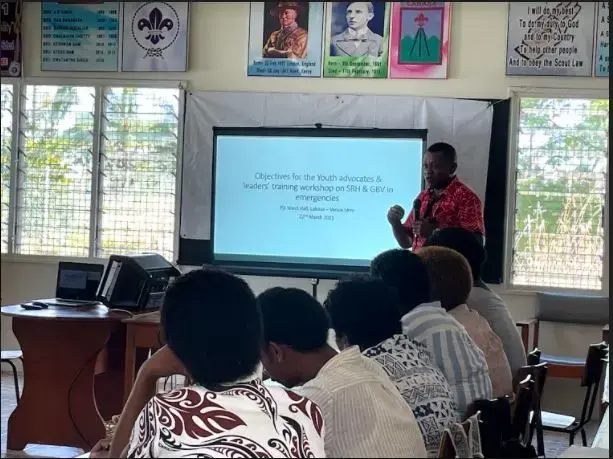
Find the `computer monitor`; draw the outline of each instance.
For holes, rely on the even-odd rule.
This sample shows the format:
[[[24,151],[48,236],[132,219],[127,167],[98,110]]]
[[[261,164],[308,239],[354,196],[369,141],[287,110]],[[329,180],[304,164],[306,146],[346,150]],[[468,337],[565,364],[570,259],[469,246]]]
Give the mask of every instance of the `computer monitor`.
[[[96,294],[104,269],[104,265],[98,264],[67,262],[59,262],[56,288],[56,297],[60,299],[73,300],[96,300]]]

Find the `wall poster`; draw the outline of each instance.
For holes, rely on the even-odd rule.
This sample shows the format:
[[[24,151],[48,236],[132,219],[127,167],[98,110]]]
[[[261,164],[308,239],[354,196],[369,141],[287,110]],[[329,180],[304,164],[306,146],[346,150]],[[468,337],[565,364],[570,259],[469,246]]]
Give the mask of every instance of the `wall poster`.
[[[598,2],[598,8],[596,18],[596,32],[595,45],[596,51],[594,65],[594,76],[599,77],[609,77],[610,46],[609,37],[609,6],[608,2]]]
[[[595,30],[594,23],[596,2],[509,2],[506,68],[506,75],[563,76],[592,76],[593,50]]]
[[[388,78],[389,24],[391,2],[378,2],[327,2],[326,26],[324,56],[324,77],[377,78]]]
[[[449,50],[450,22],[451,18],[451,2],[393,2],[391,15],[390,50],[390,78],[412,78],[443,79],[447,78]]]
[[[250,6],[248,63],[247,76],[256,76],[317,77],[321,76],[321,57],[324,8],[324,2],[251,2]]]
[[[124,2],[123,26],[122,71],[186,71],[188,58],[188,38],[189,2]]]
[[[0,30],[1,34],[0,47],[0,76],[5,77],[21,77],[22,61],[21,26],[22,22],[22,0],[9,0],[0,3]]]
[[[41,71],[118,71],[119,27],[119,16],[120,2],[102,2],[98,1],[80,2],[70,2],[66,1],[54,2],[42,1],[41,6]]]

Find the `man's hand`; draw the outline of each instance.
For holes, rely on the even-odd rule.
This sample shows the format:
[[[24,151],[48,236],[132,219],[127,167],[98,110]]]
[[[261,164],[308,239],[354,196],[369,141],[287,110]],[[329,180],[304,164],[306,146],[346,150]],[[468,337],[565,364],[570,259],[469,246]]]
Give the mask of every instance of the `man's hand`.
[[[402,218],[403,217],[405,212],[403,208],[399,205],[393,205],[389,210],[387,216],[388,221],[391,225],[395,225],[400,223]]]
[[[104,439],[97,442],[92,449],[90,453],[90,458],[107,458],[109,454],[110,447],[111,441],[110,439]]]
[[[414,234],[420,236],[424,238],[428,238],[436,228],[436,227],[433,221],[426,219],[416,220],[413,224],[413,230]]]
[[[177,374],[187,376],[189,376],[187,371],[183,365],[168,346],[169,345],[165,345],[144,362],[138,373],[147,379],[157,379],[175,375]]]

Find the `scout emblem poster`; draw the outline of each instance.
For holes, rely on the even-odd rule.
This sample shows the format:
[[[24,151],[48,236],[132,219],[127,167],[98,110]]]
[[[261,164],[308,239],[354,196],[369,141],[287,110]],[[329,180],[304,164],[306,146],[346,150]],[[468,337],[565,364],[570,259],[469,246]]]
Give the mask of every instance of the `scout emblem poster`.
[[[595,21],[595,2],[509,2],[506,66],[506,76],[591,76],[593,72]]]
[[[118,71],[120,2],[53,2],[43,1],[41,5],[41,71]]]
[[[327,2],[326,38],[326,44],[324,50],[324,77],[379,78],[387,78],[388,72],[389,14],[391,2]]]
[[[451,11],[451,2],[394,2],[392,8],[390,40],[390,78],[410,78],[443,79],[447,78]]]
[[[0,6],[0,28],[2,36],[0,51],[0,76],[5,77],[21,77],[22,52],[21,39],[21,26],[22,4],[21,0],[13,0],[2,2]]]
[[[609,36],[609,6],[608,2],[598,2],[598,12],[596,16],[597,23],[596,26],[596,31],[595,46],[596,50],[594,66],[594,76],[599,77],[609,77],[609,64],[610,58],[609,49],[610,45]]]
[[[321,73],[321,55],[324,6],[324,2],[250,2],[250,9],[248,63],[247,76],[274,76],[319,77]]]
[[[187,71],[189,2],[125,2],[123,20],[123,48],[122,71]]]

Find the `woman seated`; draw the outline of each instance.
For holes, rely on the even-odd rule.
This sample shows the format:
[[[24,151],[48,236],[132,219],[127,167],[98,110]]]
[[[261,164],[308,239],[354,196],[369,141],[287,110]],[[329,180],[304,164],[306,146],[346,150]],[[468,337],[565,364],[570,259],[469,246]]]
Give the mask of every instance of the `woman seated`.
[[[462,324],[476,344],[484,353],[487,363],[491,380],[494,397],[504,396],[512,393],[512,376],[509,363],[503,348],[500,338],[494,333],[486,320],[475,311],[468,308],[466,302],[472,287],[472,275],[470,267],[466,259],[456,251],[448,248],[432,246],[422,248],[416,253],[424,262],[428,271],[434,297],[441,302],[441,306],[458,321]]]
[[[262,317],[254,294],[245,282],[236,276],[218,270],[200,269],[181,276],[168,288],[161,314],[161,324],[167,345],[154,354],[140,369],[133,389],[125,406],[110,445],[109,457],[252,457],[324,457],[322,413],[313,402],[283,388],[267,387],[262,384],[260,358],[263,340]],[[187,375],[193,383],[181,389],[155,394],[157,379],[175,374]],[[94,457],[103,455],[108,443],[100,442],[92,452]]]
[[[330,292],[324,305],[329,314],[336,335],[339,348],[343,349],[355,345],[359,347],[363,355],[372,359],[381,365],[412,410],[421,431],[429,457],[434,457],[438,454],[443,431],[452,424],[460,420],[453,394],[446,378],[431,362],[431,356],[423,345],[412,340],[402,333],[400,309],[396,292],[380,280],[370,279],[354,279],[349,281],[341,282]]]

